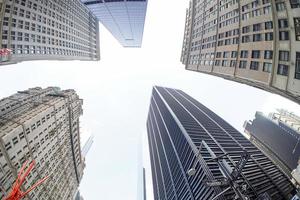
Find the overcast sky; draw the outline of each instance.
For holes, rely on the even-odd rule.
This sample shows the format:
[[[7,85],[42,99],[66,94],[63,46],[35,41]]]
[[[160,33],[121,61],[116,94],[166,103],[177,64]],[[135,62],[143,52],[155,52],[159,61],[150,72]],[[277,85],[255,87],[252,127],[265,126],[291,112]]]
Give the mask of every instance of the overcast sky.
[[[180,61],[180,57],[185,17],[185,10],[188,5],[188,0],[175,1],[171,0],[149,0],[142,49],[130,49],[121,47],[113,37],[101,26],[100,36],[101,60],[97,62],[65,61],[61,62],[53,61],[45,61],[25,62],[0,68],[0,98],[6,97],[18,91],[37,86],[45,87],[50,86],[58,86],[63,89],[74,88],[84,101],[84,113],[81,119],[82,137],[86,138],[90,133],[95,136],[93,145],[87,157],[85,173],[81,184],[81,192],[86,200],[141,200],[137,198],[138,160],[138,148],[142,137],[144,145],[144,159],[147,175],[148,200],[153,200],[151,185],[151,176],[149,167],[146,138],[146,119],[150,101],[152,86],[157,85],[181,89],[214,111],[239,130],[243,130],[242,126],[245,120],[253,119],[255,112],[259,110],[267,112],[271,111],[275,108],[285,108],[300,114],[300,107],[290,101],[255,88],[195,72],[186,71]]]

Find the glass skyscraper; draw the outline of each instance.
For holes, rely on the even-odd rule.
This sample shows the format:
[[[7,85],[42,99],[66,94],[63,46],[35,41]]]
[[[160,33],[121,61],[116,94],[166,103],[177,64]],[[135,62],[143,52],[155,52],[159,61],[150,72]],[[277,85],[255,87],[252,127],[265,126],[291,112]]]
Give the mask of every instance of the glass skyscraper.
[[[82,1],[112,34],[119,42],[122,46],[127,47],[141,47],[142,42],[145,19],[146,12],[147,8],[147,0],[82,0]]]
[[[287,199],[294,195],[294,187],[287,177],[278,169],[276,165],[245,137],[228,123],[203,105],[182,91],[178,90],[160,87],[154,87],[152,95],[147,124],[154,193],[154,200],[162,199],[167,200],[171,199],[182,200],[200,200],[211,199],[224,191],[217,199],[235,199],[238,193],[249,199]],[[236,179],[234,184],[229,187],[221,181],[214,182],[220,180],[226,180],[226,178],[234,177],[234,174],[239,165],[241,170]],[[193,168],[196,170],[193,176],[186,174]],[[248,154],[248,158],[242,161],[245,154]],[[212,187],[210,183],[215,183],[219,185]],[[220,159],[211,159],[219,156]],[[199,155],[199,149],[202,149]],[[244,161],[245,165],[241,165]],[[230,172],[230,177],[227,173]]]

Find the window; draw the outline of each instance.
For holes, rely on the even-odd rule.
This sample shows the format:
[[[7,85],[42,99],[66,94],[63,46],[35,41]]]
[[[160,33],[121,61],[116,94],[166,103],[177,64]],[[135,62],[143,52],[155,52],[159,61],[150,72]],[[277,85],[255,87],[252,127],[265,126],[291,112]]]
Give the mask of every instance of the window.
[[[252,53],[252,58],[256,58],[256,59],[260,58],[260,51],[258,50],[253,50]]]
[[[230,63],[230,67],[236,67],[236,60],[231,60]]]
[[[295,79],[299,79],[300,81],[300,52],[296,52],[296,56],[295,71]]]
[[[223,60],[222,62],[222,66],[226,67],[230,65],[229,64],[228,60]]]
[[[253,32],[258,31],[262,30],[261,29],[261,24],[254,24],[253,27]]]
[[[273,57],[273,51],[269,50],[266,50],[264,53],[264,59],[272,59]]]
[[[229,51],[225,51],[224,53],[223,51],[223,58],[229,58],[230,54],[230,52]]]
[[[287,31],[279,31],[279,40],[289,40],[289,32]]]
[[[265,72],[269,72],[270,73],[272,69],[272,63],[270,63],[264,62],[263,67],[263,71]]]
[[[266,30],[271,29],[273,29],[273,22],[271,21],[267,21],[269,22],[265,22],[265,28]]]
[[[250,36],[248,35],[246,36],[242,36],[242,43],[246,43],[250,42]]]
[[[279,51],[279,60],[282,61],[289,61],[289,51]]]
[[[15,136],[12,140],[14,145],[16,145],[18,142],[18,138],[16,137]]]
[[[300,41],[300,18],[294,18],[295,33],[296,41]]]
[[[247,61],[240,61],[239,68],[246,68],[247,64]]]
[[[290,0],[291,8],[300,8],[300,0]]]
[[[216,54],[216,58],[221,58],[221,52],[217,52]]]
[[[288,65],[279,64],[278,66],[277,73],[277,74],[285,76],[289,75],[288,74]]]
[[[267,33],[265,33],[265,41],[272,41],[273,39],[273,33],[271,32]]]
[[[279,18],[278,23],[279,28],[287,28],[288,26],[288,20],[286,19],[280,19]]]
[[[251,61],[250,65],[250,69],[253,70],[258,70],[259,68],[259,62],[255,61]]]
[[[276,10],[279,11],[284,11],[285,9],[285,3],[283,2],[278,2],[280,3],[276,3]]]
[[[250,32],[250,26],[246,26],[242,28],[242,33],[246,33]]]
[[[248,51],[246,50],[242,50],[241,52],[241,56],[239,57],[244,58],[248,58]]]
[[[233,58],[237,58],[237,51],[232,51],[231,56]]]
[[[254,34],[253,37],[253,42],[261,41],[262,39],[261,34]]]

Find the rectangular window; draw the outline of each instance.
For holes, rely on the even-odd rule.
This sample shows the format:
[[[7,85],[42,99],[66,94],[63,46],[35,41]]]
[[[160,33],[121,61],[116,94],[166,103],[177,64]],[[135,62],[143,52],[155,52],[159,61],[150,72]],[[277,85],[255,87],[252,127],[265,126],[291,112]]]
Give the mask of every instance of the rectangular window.
[[[242,29],[242,33],[246,33],[250,32],[250,26],[244,26]]]
[[[273,57],[273,51],[269,50],[266,50],[264,54],[264,59],[272,59]]]
[[[300,52],[296,52],[296,56],[295,71],[295,79],[299,79],[300,81]]]
[[[230,67],[236,67],[236,60],[231,60],[230,63]]]
[[[253,32],[258,31],[262,30],[261,29],[261,24],[260,23],[258,24],[254,24],[253,27]]]
[[[217,52],[216,54],[216,58],[221,58],[221,52]]]
[[[279,11],[283,11],[287,8],[285,8],[285,3],[283,2],[278,2],[280,3],[276,3],[276,10]]]
[[[250,69],[253,70],[258,70],[259,68],[259,62],[255,61],[251,61],[250,65]]]
[[[273,29],[273,22],[271,21],[267,21],[269,22],[265,22],[265,28],[266,30],[271,29]]]
[[[289,32],[287,31],[279,31],[279,40],[289,40]]]
[[[246,43],[250,42],[250,36],[248,35],[246,36],[242,36],[242,43]]]
[[[286,19],[280,19],[279,18],[278,23],[279,28],[287,28],[288,26],[288,20]]]
[[[253,50],[252,53],[252,58],[254,58],[259,59],[260,57],[260,51],[258,50]]]
[[[272,70],[272,63],[270,63],[264,62],[263,67],[263,71],[266,72],[270,73]]]
[[[300,8],[300,0],[290,0],[291,8]]]
[[[241,56],[239,57],[244,58],[248,58],[248,51],[246,50],[242,50],[241,52]]]
[[[279,60],[282,61],[289,61],[289,51],[279,51]]]
[[[267,33],[265,33],[265,41],[272,41],[273,39],[273,33],[271,32]]]
[[[230,54],[230,52],[229,51],[225,51],[224,53],[223,51],[223,58],[229,58]]]
[[[253,34],[253,42],[261,41],[262,39],[261,34]]]
[[[279,64],[278,66],[277,73],[277,74],[285,76],[289,75],[288,74],[288,65]]]
[[[231,56],[231,58],[237,58],[237,51],[232,51]]]
[[[240,61],[239,68],[246,68],[247,64],[247,61]]]
[[[294,18],[295,33],[296,41],[300,41],[300,18]]]

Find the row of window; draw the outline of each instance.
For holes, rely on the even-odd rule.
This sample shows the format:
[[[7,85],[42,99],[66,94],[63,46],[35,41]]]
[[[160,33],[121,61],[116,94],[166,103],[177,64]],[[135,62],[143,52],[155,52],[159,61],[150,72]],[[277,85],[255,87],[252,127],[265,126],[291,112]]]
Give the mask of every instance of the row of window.
[[[230,60],[232,61],[226,60],[216,60],[215,62],[215,66],[232,67],[236,67],[237,65],[237,61],[235,60]],[[285,76],[289,75],[288,74],[288,65],[282,64],[278,64],[277,73],[277,74]],[[261,62],[257,61],[250,61],[250,64],[249,69],[252,70],[258,71],[260,67]],[[263,66],[262,71],[270,73],[272,70],[272,63],[267,62],[263,62]],[[244,60],[241,60],[238,67],[242,69],[246,69],[248,64],[248,61]]]

